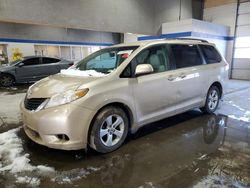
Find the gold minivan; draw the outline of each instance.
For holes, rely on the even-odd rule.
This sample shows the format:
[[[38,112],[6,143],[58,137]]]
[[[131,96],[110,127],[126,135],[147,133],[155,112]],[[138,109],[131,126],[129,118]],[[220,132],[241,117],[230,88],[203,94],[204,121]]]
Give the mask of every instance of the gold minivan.
[[[25,132],[29,138],[39,144],[52,148],[67,150],[74,150],[90,147],[99,152],[104,153],[110,152],[121,146],[129,132],[134,133],[141,127],[146,124],[196,108],[200,109],[207,113],[212,113],[217,109],[219,102],[222,97],[228,76],[228,65],[223,57],[219,54],[214,45],[203,40],[191,39],[174,39],[170,40],[147,41],[115,45],[95,52],[66,70],[62,70],[60,73],[43,79],[30,86],[24,99],[20,105]]]

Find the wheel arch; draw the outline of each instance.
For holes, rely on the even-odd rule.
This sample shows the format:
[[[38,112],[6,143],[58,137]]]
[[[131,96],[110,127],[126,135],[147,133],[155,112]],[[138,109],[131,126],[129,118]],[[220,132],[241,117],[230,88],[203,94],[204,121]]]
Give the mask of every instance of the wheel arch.
[[[4,75],[8,75],[14,78],[15,81],[16,79],[13,73],[7,72],[0,72],[0,76]]]
[[[0,79],[1,77],[1,76],[6,75],[11,76],[13,79],[15,84],[16,82],[16,76],[15,78],[14,74],[7,72],[0,72]]]
[[[89,141],[91,132],[94,122],[95,118],[103,109],[107,107],[111,107],[111,106],[120,108],[124,111],[128,118],[129,122],[129,128],[128,126],[129,131],[129,133],[132,127],[132,125],[134,121],[134,116],[132,111],[129,106],[121,102],[112,102],[107,104],[106,104],[97,110],[92,119],[90,123],[90,125],[88,129],[88,143]]]
[[[216,82],[213,82],[210,86],[208,90],[213,86],[216,86],[219,90],[220,94],[219,92],[220,95],[220,99],[222,96],[224,91],[223,90],[222,84],[218,81],[214,81]]]

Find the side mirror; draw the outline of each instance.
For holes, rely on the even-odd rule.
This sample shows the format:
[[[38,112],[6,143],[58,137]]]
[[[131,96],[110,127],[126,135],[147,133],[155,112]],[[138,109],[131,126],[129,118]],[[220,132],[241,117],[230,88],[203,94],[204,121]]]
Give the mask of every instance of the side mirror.
[[[147,64],[140,64],[136,66],[135,75],[138,76],[149,74],[153,72],[154,70],[152,66],[153,65]]]
[[[20,67],[24,66],[24,62],[23,64],[22,62],[18,64],[18,67]]]

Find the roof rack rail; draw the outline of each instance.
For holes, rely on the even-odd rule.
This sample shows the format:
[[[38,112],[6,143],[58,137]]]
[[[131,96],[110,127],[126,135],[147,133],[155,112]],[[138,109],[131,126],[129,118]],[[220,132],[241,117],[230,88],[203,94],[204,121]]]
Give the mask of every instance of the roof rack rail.
[[[179,37],[181,38],[169,38],[165,40],[193,40],[207,43],[209,42],[206,40],[194,38],[183,38]]]

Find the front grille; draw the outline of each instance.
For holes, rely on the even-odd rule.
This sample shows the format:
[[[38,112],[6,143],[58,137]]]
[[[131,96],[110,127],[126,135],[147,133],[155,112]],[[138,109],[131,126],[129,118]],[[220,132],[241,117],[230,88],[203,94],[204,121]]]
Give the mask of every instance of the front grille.
[[[24,103],[25,108],[29,110],[35,110],[47,99],[45,98],[33,98],[29,99],[25,98]]]

